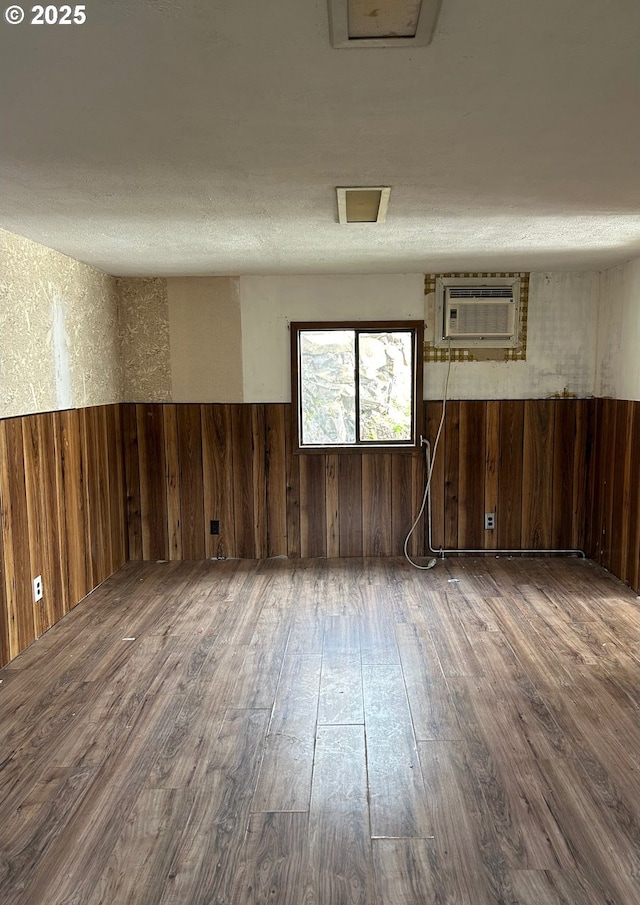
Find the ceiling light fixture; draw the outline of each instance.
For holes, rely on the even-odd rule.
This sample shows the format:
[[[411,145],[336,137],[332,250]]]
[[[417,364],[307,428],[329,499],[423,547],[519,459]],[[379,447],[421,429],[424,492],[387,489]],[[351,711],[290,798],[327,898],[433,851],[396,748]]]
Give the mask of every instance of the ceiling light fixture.
[[[340,224],[365,223],[385,223],[391,188],[382,186],[366,187],[336,187],[338,214],[338,219]]]
[[[328,0],[331,43],[334,48],[395,46],[399,47],[424,46],[429,44],[433,35],[442,0]]]

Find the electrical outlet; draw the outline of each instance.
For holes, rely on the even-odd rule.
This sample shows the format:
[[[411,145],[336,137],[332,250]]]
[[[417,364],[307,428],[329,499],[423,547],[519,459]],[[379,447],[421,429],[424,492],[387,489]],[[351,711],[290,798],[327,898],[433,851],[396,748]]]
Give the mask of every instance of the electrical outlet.
[[[34,602],[40,601],[43,597],[43,583],[42,576],[40,575],[33,579],[33,596]]]
[[[210,522],[210,535],[220,535],[220,527],[219,520],[215,520],[211,519]]]
[[[496,526],[496,517],[494,512],[485,513],[485,525],[484,523],[485,530],[494,530]]]

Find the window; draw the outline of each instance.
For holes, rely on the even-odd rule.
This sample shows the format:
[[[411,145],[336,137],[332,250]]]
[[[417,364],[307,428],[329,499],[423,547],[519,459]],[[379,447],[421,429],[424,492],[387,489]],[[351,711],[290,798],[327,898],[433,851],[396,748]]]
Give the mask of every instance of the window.
[[[423,323],[419,321],[385,322],[291,323],[292,376],[292,396],[295,420],[296,450],[384,448],[413,448],[418,445],[422,404],[422,361]]]

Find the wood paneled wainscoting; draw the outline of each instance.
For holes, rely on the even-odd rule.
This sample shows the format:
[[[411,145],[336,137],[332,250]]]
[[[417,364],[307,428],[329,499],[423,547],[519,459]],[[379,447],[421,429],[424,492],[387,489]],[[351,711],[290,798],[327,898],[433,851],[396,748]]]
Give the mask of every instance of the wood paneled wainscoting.
[[[119,404],[0,420],[0,505],[1,509],[0,586],[1,664],[13,658],[129,558],[139,560],[203,559],[219,555],[238,558],[398,556],[421,501],[426,474],[422,455],[403,453],[292,455],[291,408],[289,404]],[[580,548],[640,592],[640,402],[560,399],[515,401],[450,401],[433,477],[433,543],[435,548]],[[439,401],[425,403],[425,431],[433,443],[441,413]],[[411,553],[416,556],[427,554],[423,522],[412,536]],[[43,602],[32,603],[32,578],[41,573],[45,590]],[[484,512],[496,512],[496,530],[484,531]],[[220,535],[210,535],[211,519],[219,520]]]
[[[172,404],[130,405],[123,406],[130,556],[134,559],[200,559],[220,554],[240,558],[399,555],[421,501],[425,478],[424,457],[416,453],[291,454],[291,406],[286,404],[204,405]],[[583,548],[585,539],[586,492],[594,414],[594,401],[561,399],[516,401],[450,401],[433,477],[433,540],[435,548]],[[441,413],[441,402],[425,403],[426,432],[433,443]],[[413,555],[426,553],[423,523],[411,538]],[[484,531],[484,512],[496,512],[496,530]],[[209,534],[211,518],[220,521],[220,536]]]
[[[594,401],[593,458],[588,493],[586,553],[640,593],[640,401],[617,400],[601,398]]]
[[[1,664],[5,664],[48,629],[85,596],[127,561],[128,556],[124,504],[124,478],[120,407],[115,405],[32,415],[0,420],[0,596]],[[33,603],[32,579],[42,574],[44,593],[43,600]]]

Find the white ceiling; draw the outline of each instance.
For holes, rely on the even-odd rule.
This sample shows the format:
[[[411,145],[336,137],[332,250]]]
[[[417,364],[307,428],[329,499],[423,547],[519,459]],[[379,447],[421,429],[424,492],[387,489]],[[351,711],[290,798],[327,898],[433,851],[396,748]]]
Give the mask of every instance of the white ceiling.
[[[602,269],[640,254],[640,5],[637,0],[444,0],[432,43],[428,47],[335,49],[330,46],[326,0],[89,0],[85,26],[0,25],[2,226],[116,275],[150,275]],[[335,185],[392,185],[386,225],[338,225]]]

